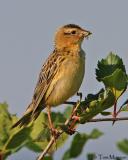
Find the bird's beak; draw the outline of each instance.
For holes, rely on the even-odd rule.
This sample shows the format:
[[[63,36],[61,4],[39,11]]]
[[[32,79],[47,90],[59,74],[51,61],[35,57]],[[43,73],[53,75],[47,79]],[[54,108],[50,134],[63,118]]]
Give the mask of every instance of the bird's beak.
[[[88,36],[92,35],[93,34],[89,31],[86,32],[88,32]]]
[[[83,30],[82,34],[84,35],[82,36],[86,38],[87,36],[87,38],[93,33],[89,32],[91,31]]]

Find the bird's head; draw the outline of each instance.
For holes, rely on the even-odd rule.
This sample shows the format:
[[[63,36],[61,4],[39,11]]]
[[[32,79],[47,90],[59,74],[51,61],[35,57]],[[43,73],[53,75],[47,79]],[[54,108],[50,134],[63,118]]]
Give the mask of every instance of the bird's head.
[[[55,47],[58,49],[68,48],[68,49],[72,48],[70,49],[80,48],[81,46],[81,44],[84,38],[88,38],[89,34],[90,36],[91,34],[92,33],[84,29],[77,25],[73,24],[70,24],[66,25],[58,29],[55,36]]]

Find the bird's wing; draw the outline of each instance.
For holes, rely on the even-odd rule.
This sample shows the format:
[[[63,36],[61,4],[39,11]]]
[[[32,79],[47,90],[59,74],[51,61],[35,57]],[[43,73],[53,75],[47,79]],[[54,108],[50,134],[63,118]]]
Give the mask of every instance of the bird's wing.
[[[45,94],[50,84],[58,69],[61,61],[62,60],[62,56],[55,50],[49,57],[42,67],[41,70],[36,87],[34,91],[34,95],[33,96],[32,101],[26,110],[24,114],[19,121],[18,121],[11,127],[13,128],[19,125],[20,127],[26,125],[32,121],[33,120],[37,118],[43,108],[45,108],[45,102],[43,101],[44,97]]]
[[[38,81],[36,87],[34,91],[33,100],[32,98],[33,106],[33,113],[35,112],[41,102],[42,106],[43,104],[43,99],[46,92],[53,78],[57,71],[61,57],[59,53],[55,50],[49,57],[42,67],[41,71],[39,75]],[[42,108],[43,110],[43,105]]]

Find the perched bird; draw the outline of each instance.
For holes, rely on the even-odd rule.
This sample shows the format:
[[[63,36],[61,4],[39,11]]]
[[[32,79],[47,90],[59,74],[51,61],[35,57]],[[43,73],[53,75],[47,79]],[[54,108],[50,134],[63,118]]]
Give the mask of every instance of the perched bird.
[[[19,126],[23,126],[36,119],[44,108],[48,108],[47,109],[49,124],[52,130],[54,128],[52,122],[50,114],[50,110],[52,106],[57,106],[63,103],[68,99],[75,94],[76,94],[80,87],[84,76],[85,70],[85,53],[81,47],[84,38],[86,38],[92,33],[74,24],[68,24],[58,29],[55,36],[55,47],[53,52],[48,58],[42,67],[40,72],[39,77],[34,93],[32,100],[30,104],[26,110],[22,118],[11,127],[13,128],[19,125]]]

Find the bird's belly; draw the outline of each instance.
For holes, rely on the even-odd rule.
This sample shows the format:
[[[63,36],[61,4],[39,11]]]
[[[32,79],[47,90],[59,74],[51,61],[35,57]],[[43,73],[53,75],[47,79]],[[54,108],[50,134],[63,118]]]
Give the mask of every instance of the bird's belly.
[[[47,99],[47,104],[51,106],[56,106],[63,103],[64,102],[69,98],[75,94],[79,89],[83,79],[84,75],[85,65],[83,60],[79,61],[65,61],[65,63],[60,68],[60,69],[54,78],[48,90]]]

